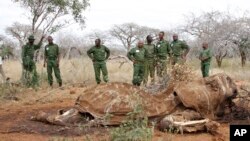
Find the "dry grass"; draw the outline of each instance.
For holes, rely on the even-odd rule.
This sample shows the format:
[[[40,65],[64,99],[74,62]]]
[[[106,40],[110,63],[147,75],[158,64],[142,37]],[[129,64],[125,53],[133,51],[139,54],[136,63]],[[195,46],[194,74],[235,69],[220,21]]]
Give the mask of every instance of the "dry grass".
[[[95,83],[95,78],[94,74],[93,65],[90,59],[86,58],[79,58],[81,59],[62,60],[60,64],[61,75],[64,82],[65,83],[81,83],[85,81],[87,81],[90,83]],[[132,65],[128,64],[124,64],[120,69],[119,66],[120,64],[114,61],[108,61],[107,64],[109,75],[110,81],[113,82],[127,82],[127,83],[131,82],[132,78]],[[6,61],[3,66],[6,74],[6,76],[10,77],[12,82],[14,82],[18,81],[21,77],[21,72],[22,74],[21,67],[21,63],[18,61]],[[42,79],[46,79],[46,68],[43,68],[43,62],[39,62],[38,64],[37,62],[37,70],[40,75]]]
[[[94,84],[95,82],[93,67],[91,60],[87,58],[77,58],[79,59],[62,60],[60,66],[62,78],[65,83],[81,83],[86,81],[90,84]],[[210,74],[214,74],[223,72],[228,74],[234,78],[238,80],[249,81],[250,79],[250,66],[249,62],[245,68],[241,67],[239,59],[226,59],[223,63],[222,68],[218,68],[216,64],[213,59],[211,67]],[[130,64],[125,64],[119,69],[120,63],[110,59],[107,63],[110,81],[113,82],[124,82],[131,83],[133,72],[133,66]],[[17,61],[6,61],[3,66],[6,76],[10,77],[12,82],[15,82],[19,80],[21,76],[21,63]],[[199,60],[193,60],[186,63],[193,68],[197,77],[201,77],[200,64]],[[46,68],[42,67],[43,63],[37,63],[37,70],[40,75],[42,79],[46,80]]]
[[[0,89],[0,105],[4,103],[5,106],[9,104],[29,104],[36,103],[36,99],[42,99],[38,102],[47,103],[53,101],[60,100],[65,98],[73,99],[75,100],[78,95],[82,93],[85,89],[82,84],[83,82],[88,85],[96,84],[95,82],[95,78],[93,69],[93,65],[90,59],[86,58],[78,58],[80,59],[62,60],[60,64],[60,68],[63,81],[63,90],[60,90],[56,83],[52,90],[47,83],[47,79],[46,68],[43,67],[43,62],[37,63],[37,71],[40,77],[43,81],[41,86],[38,90],[30,89],[18,86],[11,87],[10,88],[0,84],[0,86],[3,86],[4,90]],[[132,65],[128,64],[124,64],[121,68],[119,68],[120,64],[114,61],[107,61],[107,65],[109,73],[109,77],[111,82],[122,82],[131,83],[132,79]],[[15,83],[20,80],[22,71],[21,64],[19,61],[5,61],[3,66],[6,76],[11,78],[11,82]],[[14,98],[18,98],[18,101],[14,101],[10,102],[5,97],[9,97],[10,89],[12,94],[12,89],[16,91],[11,95]],[[1,75],[0,77],[0,83],[1,81]]]
[[[248,81],[249,83],[250,79],[250,65],[249,61],[244,68],[242,68],[241,63],[239,58],[234,58],[230,59],[225,59],[224,58],[221,69],[220,67],[219,69],[216,63],[214,58],[211,64],[210,75],[216,74],[219,73],[225,73],[229,75],[235,79],[237,80]],[[195,71],[196,69],[196,74],[197,74],[199,78],[201,75],[200,67],[200,63],[198,59],[196,60],[188,61],[187,64],[188,64],[194,68]]]

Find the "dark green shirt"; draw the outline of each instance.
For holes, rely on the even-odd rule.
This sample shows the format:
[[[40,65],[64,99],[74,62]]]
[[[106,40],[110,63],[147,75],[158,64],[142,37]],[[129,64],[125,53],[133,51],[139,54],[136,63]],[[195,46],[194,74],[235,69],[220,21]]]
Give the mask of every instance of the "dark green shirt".
[[[146,54],[146,49],[144,48],[134,47],[136,48],[132,48],[128,53],[127,56],[132,62],[134,59],[135,62],[140,63],[144,63],[145,61],[146,56],[147,52]]]
[[[157,58],[162,59],[166,59],[168,54],[169,56],[170,54],[170,49],[169,42],[165,40],[161,40],[163,41],[158,41],[156,45],[156,54]]]
[[[172,41],[172,43],[170,45],[172,52],[173,55],[179,57],[177,56],[181,56],[184,52],[185,50],[189,49],[189,46],[183,41],[178,40],[176,41]]]
[[[34,57],[34,55],[35,51],[41,48],[42,43],[40,43],[37,45],[30,45],[28,42],[27,44],[23,46],[22,51],[22,59],[26,58],[33,59]]]
[[[49,44],[45,46],[45,57],[48,59],[57,59],[59,56],[59,49],[58,45],[53,43],[54,44]]]
[[[106,46],[102,45],[99,47],[95,46],[91,48],[87,51],[88,56],[93,60],[96,61],[104,61],[108,59],[110,55],[110,51]]]
[[[154,44],[145,44],[144,47],[146,50],[147,54],[146,55],[146,59],[154,59],[156,55],[156,48]]]
[[[201,62],[203,63],[210,63],[211,62],[212,54],[210,49],[208,48],[203,50],[202,50],[200,54],[200,58],[207,58]]]

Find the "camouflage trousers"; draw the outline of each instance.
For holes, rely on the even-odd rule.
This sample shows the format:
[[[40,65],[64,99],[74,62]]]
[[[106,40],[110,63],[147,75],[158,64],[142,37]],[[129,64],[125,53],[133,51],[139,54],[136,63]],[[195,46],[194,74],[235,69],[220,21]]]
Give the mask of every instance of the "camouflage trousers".
[[[132,80],[133,85],[140,86],[141,83],[144,77],[144,71],[145,67],[144,69],[144,63],[137,63],[139,64],[134,64],[134,65],[133,80],[133,82]]]
[[[149,75],[151,79],[151,82],[154,82],[155,80],[155,61],[153,60],[147,60],[144,65],[145,65],[144,68],[144,76],[143,83],[146,84],[147,84]]]
[[[163,75],[167,68],[167,59],[159,59],[157,62],[157,76],[159,77],[163,77]]]
[[[97,84],[100,84],[101,80],[100,75],[101,75],[101,71],[103,76],[103,81],[107,83],[109,81],[108,76],[108,71],[106,66],[106,62],[104,61],[97,61],[93,62],[93,64],[95,73],[95,77]]]
[[[204,77],[208,77],[209,75],[210,63],[201,63],[201,68],[202,76]]]
[[[172,65],[180,64],[180,65],[185,63],[185,60],[180,57],[182,56],[173,56],[171,59]]]
[[[49,85],[52,85],[53,83],[53,79],[52,72],[54,71],[55,76],[57,81],[59,84],[60,87],[62,84],[62,80],[61,78],[59,66],[57,65],[57,61],[54,59],[49,59],[47,62],[47,67],[48,79]]]
[[[39,81],[38,74],[36,70],[36,66],[34,61],[30,61],[28,65],[23,66],[24,72],[24,84],[28,87],[34,87],[39,86]]]

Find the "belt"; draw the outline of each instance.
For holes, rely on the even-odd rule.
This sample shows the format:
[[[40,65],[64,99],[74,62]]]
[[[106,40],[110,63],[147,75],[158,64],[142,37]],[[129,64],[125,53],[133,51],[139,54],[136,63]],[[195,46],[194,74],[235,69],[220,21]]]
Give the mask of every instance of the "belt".
[[[165,56],[159,56],[159,59],[167,59],[167,57]]]
[[[175,55],[175,54],[172,56],[176,57],[180,57],[182,55]]]
[[[58,58],[54,57],[48,57],[49,60],[56,60]]]

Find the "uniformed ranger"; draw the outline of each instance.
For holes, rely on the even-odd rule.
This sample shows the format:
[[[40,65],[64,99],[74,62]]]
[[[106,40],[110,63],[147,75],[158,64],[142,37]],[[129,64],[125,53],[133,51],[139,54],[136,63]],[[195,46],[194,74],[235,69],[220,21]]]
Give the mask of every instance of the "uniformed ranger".
[[[204,77],[208,77],[209,75],[210,64],[212,56],[211,50],[208,48],[208,43],[204,42],[202,45],[203,51],[201,51],[199,58],[201,61],[201,68],[202,76]]]
[[[95,77],[97,84],[100,84],[101,81],[100,74],[102,70],[103,80],[103,81],[107,83],[109,80],[108,75],[108,71],[106,65],[106,61],[109,57],[110,55],[110,51],[106,46],[102,45],[101,46],[101,41],[100,39],[96,39],[95,42],[95,46],[94,46],[87,51],[88,56],[92,59],[93,64],[95,73]]]
[[[127,57],[133,62],[134,70],[133,75],[133,79],[132,81],[133,85],[140,86],[141,83],[144,77],[144,71],[145,67],[144,69],[146,54],[146,49],[142,46],[144,46],[144,42],[140,40],[137,45],[137,47],[133,48],[128,52]]]
[[[186,43],[186,42],[178,40],[178,35],[176,34],[173,35],[173,40],[170,45],[172,53],[172,64],[174,65],[178,63],[179,64],[181,64],[185,62],[186,61],[186,57],[188,53],[190,50],[189,46]]]
[[[48,39],[48,43],[45,47],[44,58],[44,67],[45,67],[47,63],[47,67],[48,81],[48,82],[51,87],[53,86],[53,79],[52,72],[54,71],[55,76],[60,88],[62,85],[62,81],[60,73],[59,65],[60,61],[60,56],[59,49],[58,45],[53,43],[53,38],[50,36],[48,36],[47,41]]]
[[[146,38],[147,44],[144,44],[144,48],[145,48],[147,52],[145,62],[145,68],[144,72],[145,71],[143,83],[146,85],[147,85],[149,75],[151,79],[151,83],[154,83],[155,79],[155,65],[156,49],[154,44],[152,44],[153,40],[152,36],[150,35],[149,34]]]
[[[25,45],[22,48],[22,57],[24,73],[24,77],[25,85],[29,87],[32,87],[39,86],[38,77],[38,75],[36,69],[36,65],[34,59],[34,55],[35,51],[41,48],[42,42],[44,38],[44,36],[43,35],[40,41],[36,46],[34,43],[35,39],[33,35],[30,35],[28,38],[29,42]]]
[[[156,50],[157,66],[157,76],[161,78],[163,76],[163,72],[166,71],[167,63],[167,59],[169,55],[170,57],[171,50],[169,44],[169,42],[164,39],[164,37],[165,33],[163,31],[159,33],[159,40],[156,45]]]

